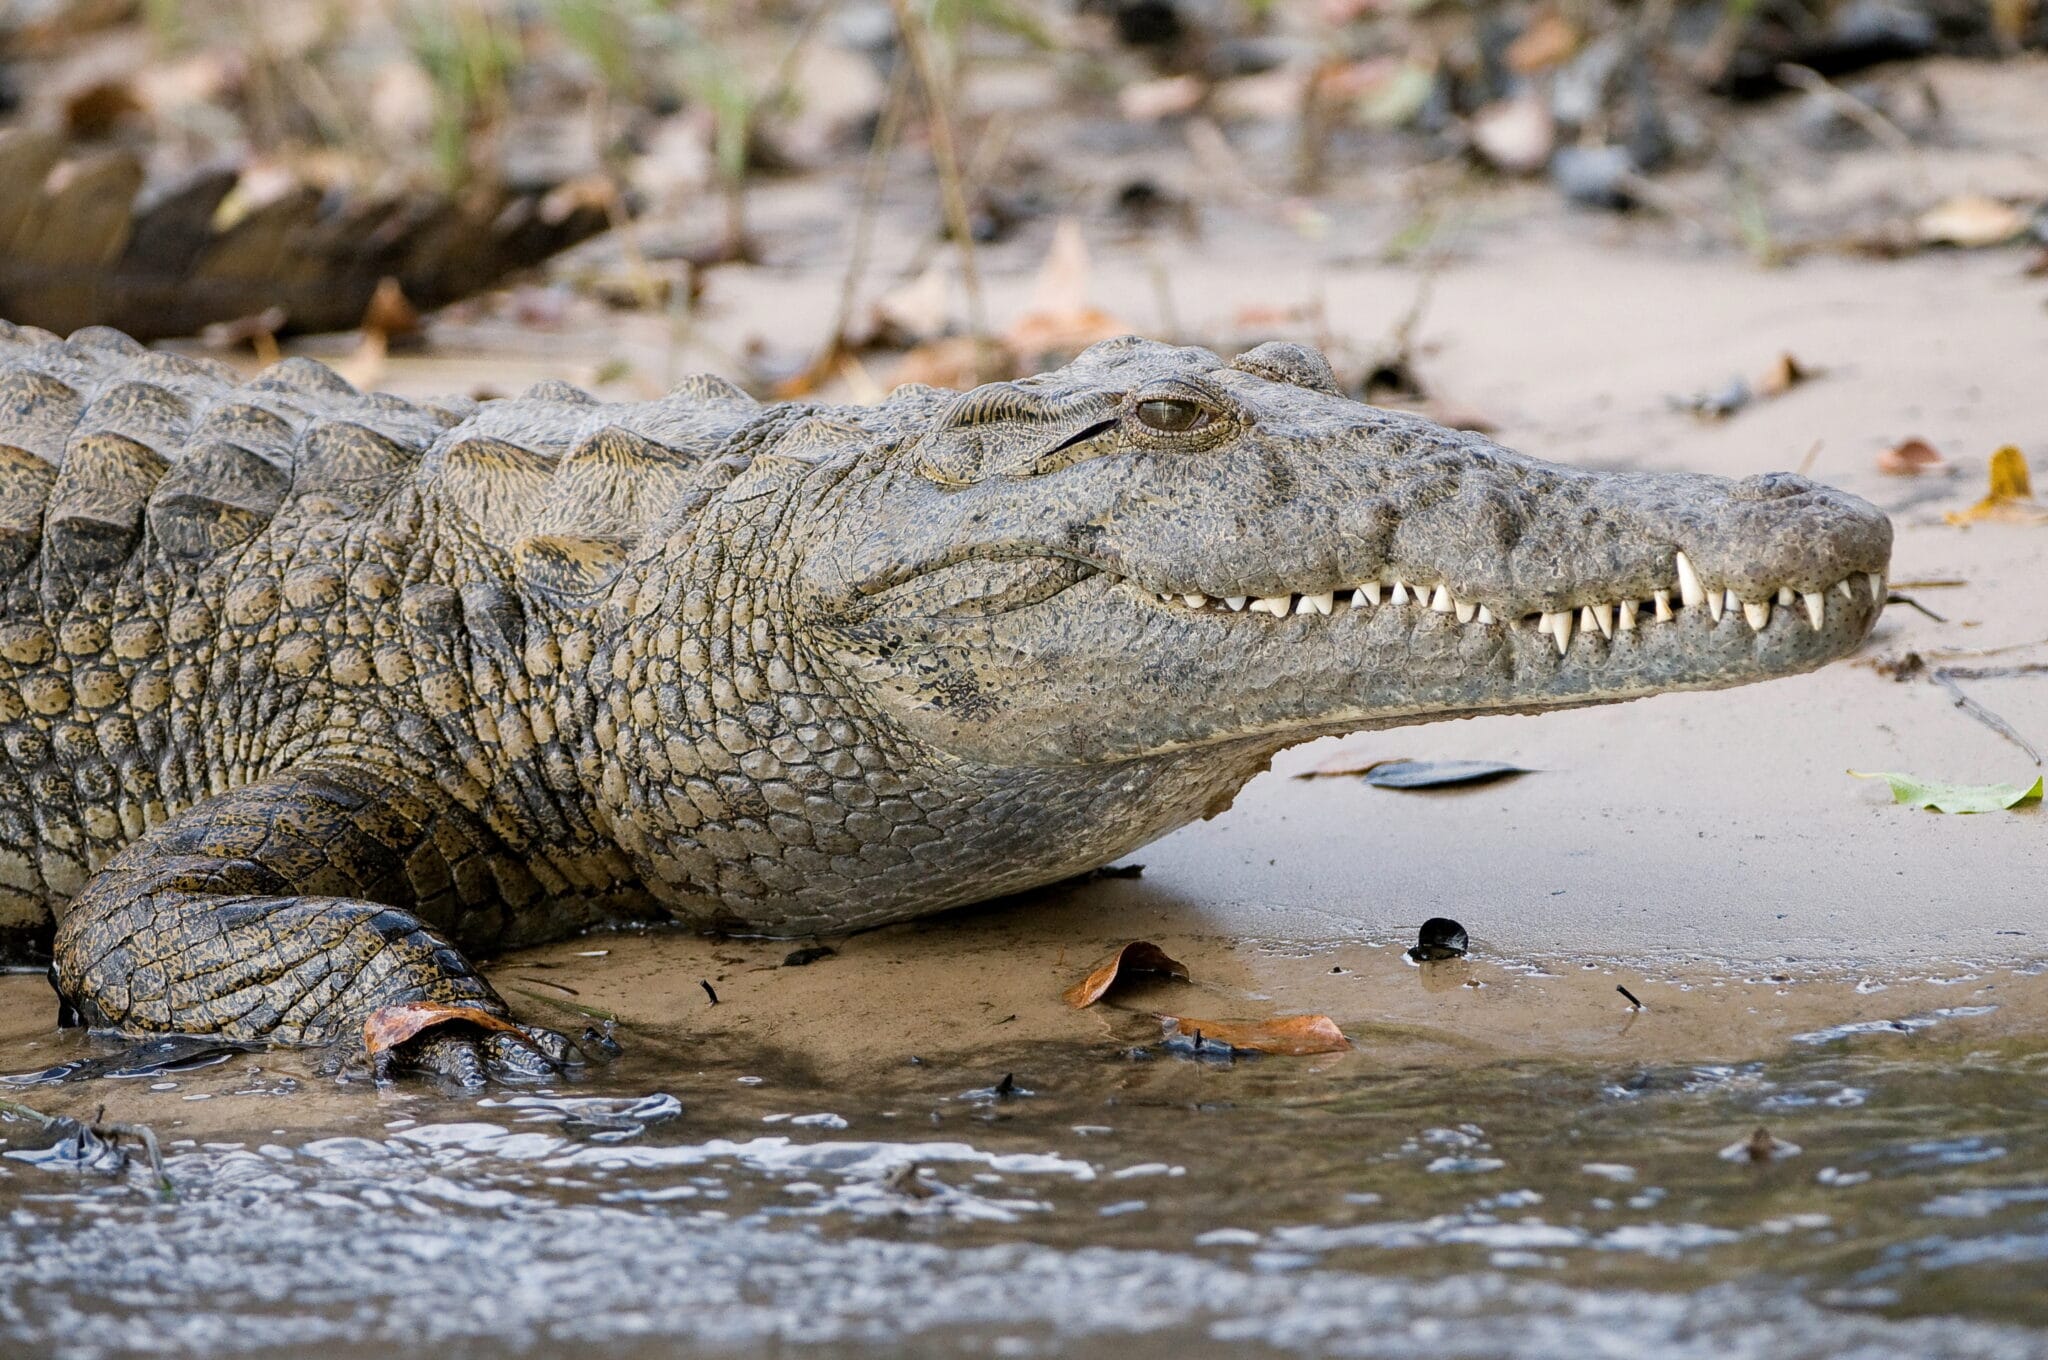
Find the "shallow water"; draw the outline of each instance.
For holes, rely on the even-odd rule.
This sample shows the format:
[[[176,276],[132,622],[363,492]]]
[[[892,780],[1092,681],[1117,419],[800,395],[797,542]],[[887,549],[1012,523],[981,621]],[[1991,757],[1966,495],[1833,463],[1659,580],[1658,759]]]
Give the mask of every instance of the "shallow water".
[[[1100,1040],[1023,1038],[824,1065],[728,1038],[681,1062],[656,1036],[574,1085],[463,1096],[420,1089],[334,1088],[290,1055],[246,1054],[200,1071],[4,1092],[37,1105],[156,1111],[173,1193],[163,1197],[138,1162],[111,1176],[37,1156],[50,1138],[22,1119],[0,1123],[0,1333],[9,1355],[384,1354],[396,1345],[454,1356],[796,1352],[956,1355],[1267,1353],[1408,1356],[2038,1355],[2048,1344],[2048,1046],[2032,1023],[2042,978],[1989,972],[1930,988],[1839,987],[1858,1017],[1789,1032],[1742,1060],[1470,1055],[1449,1063],[1395,1034],[1330,1059],[1202,1058],[1168,1048],[1142,1014],[1119,1016]],[[1765,1126],[1778,1154],[1759,1164],[1734,1151]],[[32,979],[7,979],[10,1005],[27,1006]]]

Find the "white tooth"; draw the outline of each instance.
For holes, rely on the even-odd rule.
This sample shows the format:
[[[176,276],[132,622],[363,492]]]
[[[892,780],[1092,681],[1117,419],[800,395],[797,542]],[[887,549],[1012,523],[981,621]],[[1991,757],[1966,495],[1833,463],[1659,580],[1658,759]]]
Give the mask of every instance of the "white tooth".
[[[1495,623],[1495,617],[1488,606],[1482,604],[1477,607],[1477,621],[1483,625],[1491,625]]]
[[[1744,617],[1754,631],[1761,632],[1768,624],[1773,608],[1772,602],[1767,599],[1759,602],[1743,601],[1741,605]]]
[[[1479,607],[1475,602],[1458,601],[1454,600],[1455,612],[1458,621],[1462,624],[1473,622]]]
[[[1596,606],[1585,606],[1582,612],[1581,627],[1596,627],[1604,638],[1611,639],[1613,635],[1613,606],[1603,604]]]
[[[1573,615],[1570,608],[1562,611],[1548,612],[1544,615],[1544,625],[1538,630],[1550,634],[1554,639],[1561,657],[1567,653],[1572,635],[1573,627]]]
[[[1430,606],[1434,612],[1443,613],[1451,613],[1454,608],[1454,600],[1444,583],[1438,583],[1431,597]]]
[[[1669,589],[1658,589],[1653,592],[1653,597],[1656,621],[1672,621],[1675,616],[1671,608],[1670,593]]]
[[[1675,554],[1682,602],[1687,607],[1694,607],[1707,602],[1707,596],[1699,575],[1688,557],[1682,550]],[[1716,610],[1715,617],[1719,616]]]
[[[1866,575],[1872,603],[1883,603],[1886,593],[1883,575],[1879,572],[1871,572]]]
[[[1382,588],[1378,582],[1368,582],[1355,587],[1353,595],[1353,608],[1363,607],[1367,604],[1376,605],[1381,604]]]
[[[1410,598],[1410,593],[1405,582],[1396,580],[1393,586],[1389,601],[1394,605],[1404,605],[1408,603]]]
[[[1852,587],[1849,578],[1844,578],[1836,583],[1834,589],[1848,599],[1853,599]]]
[[[1225,597],[1224,602],[1228,609],[1234,612],[1242,611],[1246,608],[1249,597],[1243,596]]]
[[[1159,593],[1155,592],[1155,598],[1160,603],[1171,603],[1173,597],[1166,593]]]
[[[1799,592],[1813,630],[1817,632],[1823,628],[1825,620],[1825,594],[1820,592]]]
[[[1725,609],[1730,612],[1736,612],[1741,610],[1744,603],[1733,588],[1728,588],[1723,595]]]
[[[1637,625],[1638,603],[1634,600],[1625,600],[1619,603],[1619,614],[1618,627],[1620,631],[1634,631]]]
[[[1317,595],[1302,595],[1295,608],[1297,615],[1312,612],[1327,616],[1334,609],[1334,592],[1324,592]]]
[[[1276,617],[1285,617],[1290,613],[1293,601],[1291,595],[1256,598],[1250,605],[1251,612],[1266,612]]]
[[[1717,590],[1707,593],[1704,601],[1711,617],[1716,623],[1720,620],[1729,600],[1733,598],[1733,593]]]
[[[1208,597],[1200,592],[1183,594],[1181,598],[1184,604],[1191,608],[1200,608],[1208,604]]]
[[[1790,587],[1782,586],[1777,589],[1775,601],[1778,606],[1789,607],[1794,603],[1795,593]]]

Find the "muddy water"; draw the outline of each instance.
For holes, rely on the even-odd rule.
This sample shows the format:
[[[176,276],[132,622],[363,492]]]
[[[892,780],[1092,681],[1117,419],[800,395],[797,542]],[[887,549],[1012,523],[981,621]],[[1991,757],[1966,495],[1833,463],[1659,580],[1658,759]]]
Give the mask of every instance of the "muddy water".
[[[788,968],[780,945],[659,935],[594,937],[503,961],[495,977],[532,1014],[566,1026],[614,1013],[626,1055],[559,1086],[469,1094],[337,1084],[291,1054],[246,1054],[201,1070],[4,1091],[45,1111],[149,1123],[163,1139],[168,1195],[136,1161],[122,1171],[67,1165],[32,1122],[0,1120],[0,1349],[11,1355],[242,1354],[663,1355],[684,1344],[707,1353],[1044,1354],[1646,1355],[2039,1354],[2048,1341],[2048,977],[2028,968],[1956,968],[1930,978],[1478,958],[1416,968],[1389,938],[1310,947],[1162,937],[1196,980],[1146,984],[1081,1013],[1058,1000],[1106,941],[1067,941],[998,913],[841,942],[838,955]],[[1352,1052],[1314,1058],[1230,1057],[1165,1042],[1154,1012],[1250,1016],[1327,1010],[1357,1042]],[[46,983],[0,978],[0,1069],[25,1072],[93,1051],[91,1040],[54,1032]],[[1762,1127],[1774,1154],[1763,1163],[1729,1151]]]

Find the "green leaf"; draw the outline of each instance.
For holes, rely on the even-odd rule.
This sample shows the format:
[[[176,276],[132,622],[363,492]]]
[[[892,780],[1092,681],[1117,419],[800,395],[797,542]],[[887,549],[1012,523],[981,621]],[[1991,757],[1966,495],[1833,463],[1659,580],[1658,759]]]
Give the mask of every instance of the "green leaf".
[[[1850,770],[1848,774],[1860,778],[1882,778],[1890,784],[1895,802],[1955,814],[1988,812],[2009,809],[2025,802],[2042,800],[2044,793],[2044,778],[2039,776],[2030,784],[1997,784],[1973,785],[1938,782],[1907,774],[1883,772],[1867,773]]]

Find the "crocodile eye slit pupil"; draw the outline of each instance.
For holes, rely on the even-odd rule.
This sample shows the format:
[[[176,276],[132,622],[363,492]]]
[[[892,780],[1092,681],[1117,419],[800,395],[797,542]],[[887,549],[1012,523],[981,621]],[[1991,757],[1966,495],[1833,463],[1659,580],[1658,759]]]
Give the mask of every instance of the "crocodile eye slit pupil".
[[[1152,399],[1138,403],[1135,414],[1140,422],[1153,429],[1170,433],[1188,432],[1207,424],[1210,418],[1209,413],[1196,403],[1170,399]]]

